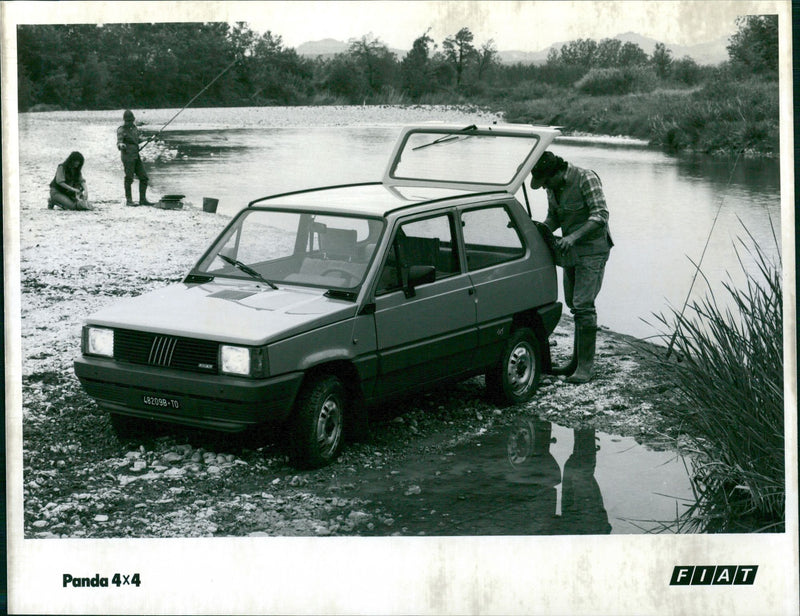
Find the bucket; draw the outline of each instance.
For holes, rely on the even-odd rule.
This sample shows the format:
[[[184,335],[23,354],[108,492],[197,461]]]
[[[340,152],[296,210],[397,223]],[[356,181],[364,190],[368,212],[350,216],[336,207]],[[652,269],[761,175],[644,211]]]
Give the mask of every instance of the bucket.
[[[204,197],[203,200],[203,212],[215,213],[217,208],[218,203],[219,199]]]

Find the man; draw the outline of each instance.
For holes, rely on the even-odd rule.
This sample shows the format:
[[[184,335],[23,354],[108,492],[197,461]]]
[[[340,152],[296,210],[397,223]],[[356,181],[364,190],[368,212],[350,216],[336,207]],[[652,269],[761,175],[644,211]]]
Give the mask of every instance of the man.
[[[569,383],[587,383],[593,376],[597,321],[595,301],[601,287],[606,263],[613,243],[610,236],[608,222],[609,215],[599,177],[592,171],[573,166],[547,150],[532,169],[531,188],[536,189],[545,187],[548,199],[548,213],[544,223],[552,232],[561,227],[562,237],[556,239],[556,244],[563,256],[563,281],[565,301],[573,314],[575,328],[573,357],[567,366],[554,368],[552,373],[567,375]]]
[[[121,153],[121,159],[123,163],[125,176],[124,182],[126,202],[126,206],[147,205],[154,205],[145,197],[149,179],[139,154],[139,145],[141,141],[139,130],[134,124],[135,116],[130,110],[125,110],[123,116],[124,124],[117,129],[117,146]],[[135,175],[139,180],[139,200],[138,204],[132,200],[132,186]]]

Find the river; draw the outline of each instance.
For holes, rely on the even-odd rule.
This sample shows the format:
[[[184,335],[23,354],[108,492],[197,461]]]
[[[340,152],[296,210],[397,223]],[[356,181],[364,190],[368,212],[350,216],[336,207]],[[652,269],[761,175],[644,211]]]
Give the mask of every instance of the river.
[[[707,279],[719,300],[727,296],[720,284],[729,278],[738,286],[743,278],[734,243],[749,232],[772,257],[780,251],[771,231],[773,227],[780,243],[781,202],[779,166],[777,160],[716,159],[700,156],[671,156],[628,139],[559,138],[550,149],[576,165],[595,170],[602,179],[610,212],[610,227],[615,244],[597,303],[599,325],[644,339],[660,332],[653,315],[682,307],[702,255],[702,275],[694,283],[692,299],[702,298],[707,292]],[[364,107],[243,108],[239,109],[189,109],[175,119],[144,152],[152,182],[151,198],[164,194],[186,194],[185,201],[200,207],[205,196],[219,199],[218,214],[231,215],[253,199],[276,192],[325,185],[380,180],[401,126],[415,122],[436,120],[461,124],[492,123],[493,116],[468,109]],[[20,114],[20,173],[40,175],[21,179],[21,190],[46,194],[46,185],[56,166],[73,149],[82,150],[87,159],[85,170],[94,199],[122,200],[122,174],[113,134],[121,119],[121,111]],[[145,131],[157,131],[175,115],[176,110],[152,110],[136,113]],[[547,212],[544,191],[528,191],[534,218],[542,220]],[[755,269],[746,251],[739,250],[748,269]]]

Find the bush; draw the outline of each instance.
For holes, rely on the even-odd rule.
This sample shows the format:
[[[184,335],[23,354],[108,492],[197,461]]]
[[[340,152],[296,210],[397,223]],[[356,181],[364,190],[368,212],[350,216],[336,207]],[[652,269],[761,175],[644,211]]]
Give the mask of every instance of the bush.
[[[594,96],[607,95],[619,95],[637,92],[648,92],[654,90],[657,84],[657,79],[652,70],[644,67],[627,67],[625,68],[593,68],[575,84],[575,89],[583,93]]]
[[[750,251],[755,265],[755,274],[747,270],[739,257],[746,276],[745,288],[736,288],[726,282],[724,286],[732,301],[732,310],[721,307],[711,291],[704,300],[689,305],[691,316],[673,310],[671,318],[658,315],[658,321],[674,332],[671,343],[680,361],[670,361],[668,354],[654,356],[682,394],[683,404],[672,409],[691,442],[692,480],[698,500],[679,520],[682,530],[700,530],[705,532],[782,531],[785,527],[783,353],[783,304],[780,261],[772,263],[753,239],[754,250]]]

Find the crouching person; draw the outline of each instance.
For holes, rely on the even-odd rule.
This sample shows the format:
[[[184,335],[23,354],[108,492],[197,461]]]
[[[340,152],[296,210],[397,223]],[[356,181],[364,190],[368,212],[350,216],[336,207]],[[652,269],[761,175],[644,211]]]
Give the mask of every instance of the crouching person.
[[[555,240],[563,256],[563,275],[564,299],[574,318],[575,331],[572,360],[565,366],[553,368],[552,373],[566,375],[569,383],[586,383],[593,377],[597,322],[595,300],[601,288],[606,263],[613,245],[608,226],[609,215],[600,179],[595,172],[569,164],[547,150],[532,169],[531,188],[546,188],[548,200],[548,213],[544,223],[552,231],[562,229],[562,237]]]
[[[82,175],[82,169],[84,162],[84,156],[79,152],[73,150],[64,162],[58,165],[55,176],[50,184],[50,197],[47,208],[52,209],[56,206],[69,210],[91,210],[88,200],[88,191],[86,182]]]

